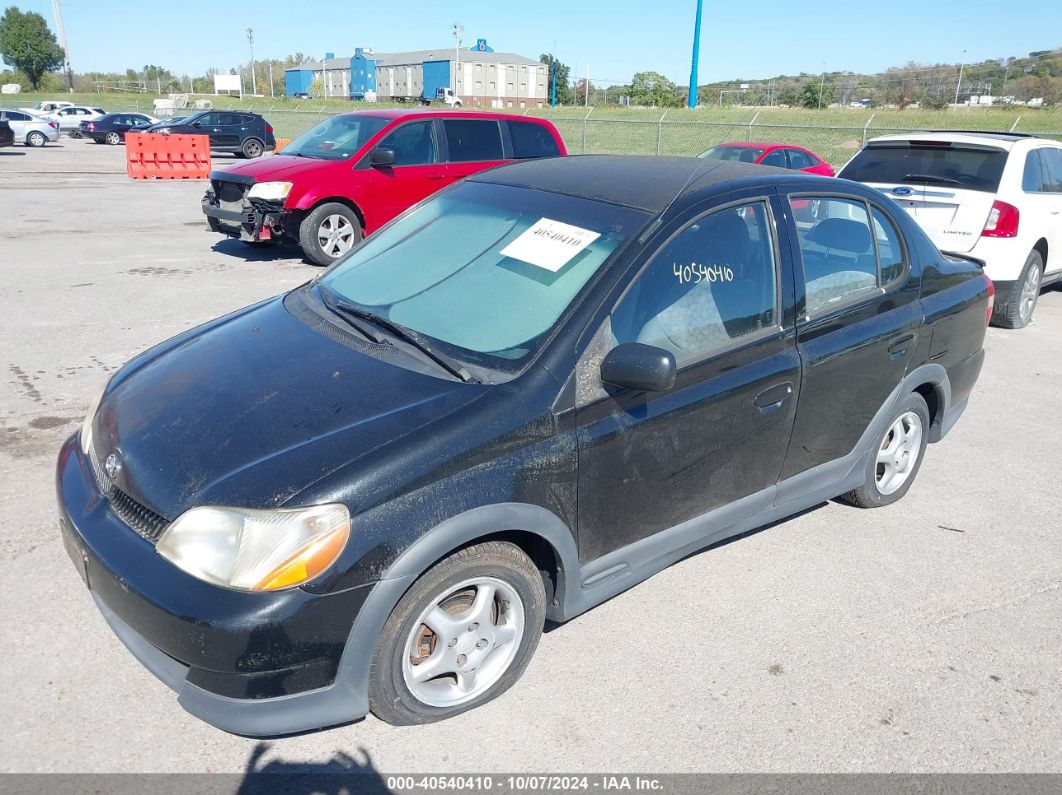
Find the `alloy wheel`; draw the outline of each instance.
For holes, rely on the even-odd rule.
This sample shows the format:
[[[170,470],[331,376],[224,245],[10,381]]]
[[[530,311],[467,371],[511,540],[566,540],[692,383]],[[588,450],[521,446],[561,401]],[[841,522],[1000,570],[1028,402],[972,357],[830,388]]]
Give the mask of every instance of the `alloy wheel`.
[[[348,219],[338,214],[328,215],[321,223],[318,232],[319,245],[326,255],[333,258],[337,258],[351,249],[355,241],[355,231]]]
[[[1019,299],[1019,318],[1024,326],[1030,321],[1039,296],[1041,275],[1039,266],[1034,265],[1030,269],[1023,283]]]
[[[910,477],[915,467],[920,453],[923,430],[921,418],[914,411],[906,411],[890,427],[879,448],[876,459],[875,484],[879,493],[887,496],[899,490]]]
[[[462,582],[432,599],[416,620],[406,641],[402,662],[403,681],[412,695],[427,706],[452,707],[469,701],[483,694],[501,679],[517,655],[524,633],[524,605],[516,590],[504,581],[493,577],[476,577]]]

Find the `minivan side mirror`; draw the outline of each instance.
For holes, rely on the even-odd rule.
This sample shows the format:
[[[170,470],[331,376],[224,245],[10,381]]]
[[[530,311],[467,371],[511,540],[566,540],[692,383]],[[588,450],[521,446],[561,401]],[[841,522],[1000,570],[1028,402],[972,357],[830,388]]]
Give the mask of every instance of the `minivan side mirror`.
[[[656,347],[636,342],[622,343],[614,348],[605,356],[600,368],[600,378],[606,384],[641,391],[665,391],[673,387],[676,378],[677,364],[674,355],[669,351]]]
[[[371,155],[371,165],[375,167],[392,165],[395,162],[396,156],[395,150],[389,147],[383,147],[382,146],[374,149]]]

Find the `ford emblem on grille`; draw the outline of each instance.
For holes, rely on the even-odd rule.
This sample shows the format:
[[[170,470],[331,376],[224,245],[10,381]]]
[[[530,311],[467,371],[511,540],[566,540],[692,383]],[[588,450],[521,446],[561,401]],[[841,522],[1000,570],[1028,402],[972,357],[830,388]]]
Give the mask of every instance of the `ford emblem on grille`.
[[[123,466],[122,462],[118,454],[112,452],[107,457],[104,464],[104,468],[107,475],[113,481],[121,471]]]
[[[891,192],[895,195],[900,196],[908,196],[912,194],[912,189],[908,187],[899,187],[893,188]]]

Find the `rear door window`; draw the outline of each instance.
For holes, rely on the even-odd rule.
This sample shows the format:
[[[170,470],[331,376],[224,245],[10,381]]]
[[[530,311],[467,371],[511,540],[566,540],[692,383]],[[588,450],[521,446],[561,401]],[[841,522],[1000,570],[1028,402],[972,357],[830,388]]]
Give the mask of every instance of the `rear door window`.
[[[802,151],[794,149],[789,149],[788,152],[791,169],[802,169],[816,166],[818,164],[812,158]]]
[[[872,145],[862,150],[841,172],[840,177],[866,183],[949,185],[956,188],[994,193],[998,190],[1001,175],[1007,159],[1007,151],[1001,149],[950,144],[946,142],[925,142],[913,141],[892,145]]]
[[[1034,149],[1027,153],[1023,170],[1022,185],[1023,191],[1032,193],[1046,191],[1045,176],[1041,154],[1039,150]]]
[[[497,121],[470,119],[444,119],[443,123],[447,141],[448,160],[452,162],[491,161],[504,159],[499,125]]]
[[[872,230],[867,204],[854,198],[817,197],[818,209],[814,223],[797,225],[805,278],[806,312],[810,316],[824,313],[878,291],[883,283],[878,258],[879,246],[883,251],[889,281],[895,280],[903,270],[903,253],[895,226],[881,211],[875,209],[874,226]],[[802,202],[808,199],[794,197],[793,201]]]
[[[1062,149],[1050,148],[1044,148],[1040,150],[1045,174],[1043,189],[1045,192],[1062,193]]]
[[[528,122],[508,122],[508,128],[513,150],[513,157],[517,159],[558,156],[560,152],[555,140],[546,128],[541,125]]]
[[[767,154],[760,162],[761,165],[774,166],[784,168],[788,168],[785,151],[784,149],[778,149]]]

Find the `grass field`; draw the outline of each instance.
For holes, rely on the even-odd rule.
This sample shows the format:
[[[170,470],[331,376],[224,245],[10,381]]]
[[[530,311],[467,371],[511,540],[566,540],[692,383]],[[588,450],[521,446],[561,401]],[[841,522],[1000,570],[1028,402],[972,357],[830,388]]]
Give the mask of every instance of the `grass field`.
[[[836,166],[842,165],[862,146],[864,138],[893,131],[924,129],[959,129],[1048,133],[1062,139],[1062,108],[967,108],[942,110],[848,109],[809,110],[801,108],[708,107],[695,109],[626,108],[611,106],[604,108],[565,107],[527,110],[528,114],[549,118],[557,125],[571,153],[694,155],[725,140],[766,140],[805,145]],[[386,107],[378,103],[360,103],[336,99],[296,101],[285,98],[250,97],[243,100],[209,96],[216,107],[253,110],[265,114],[280,137],[295,137],[329,113]],[[41,99],[67,99],[78,104],[97,105],[107,110],[138,110],[151,112],[154,95],[124,94],[19,94],[0,97],[0,107],[31,106]]]

